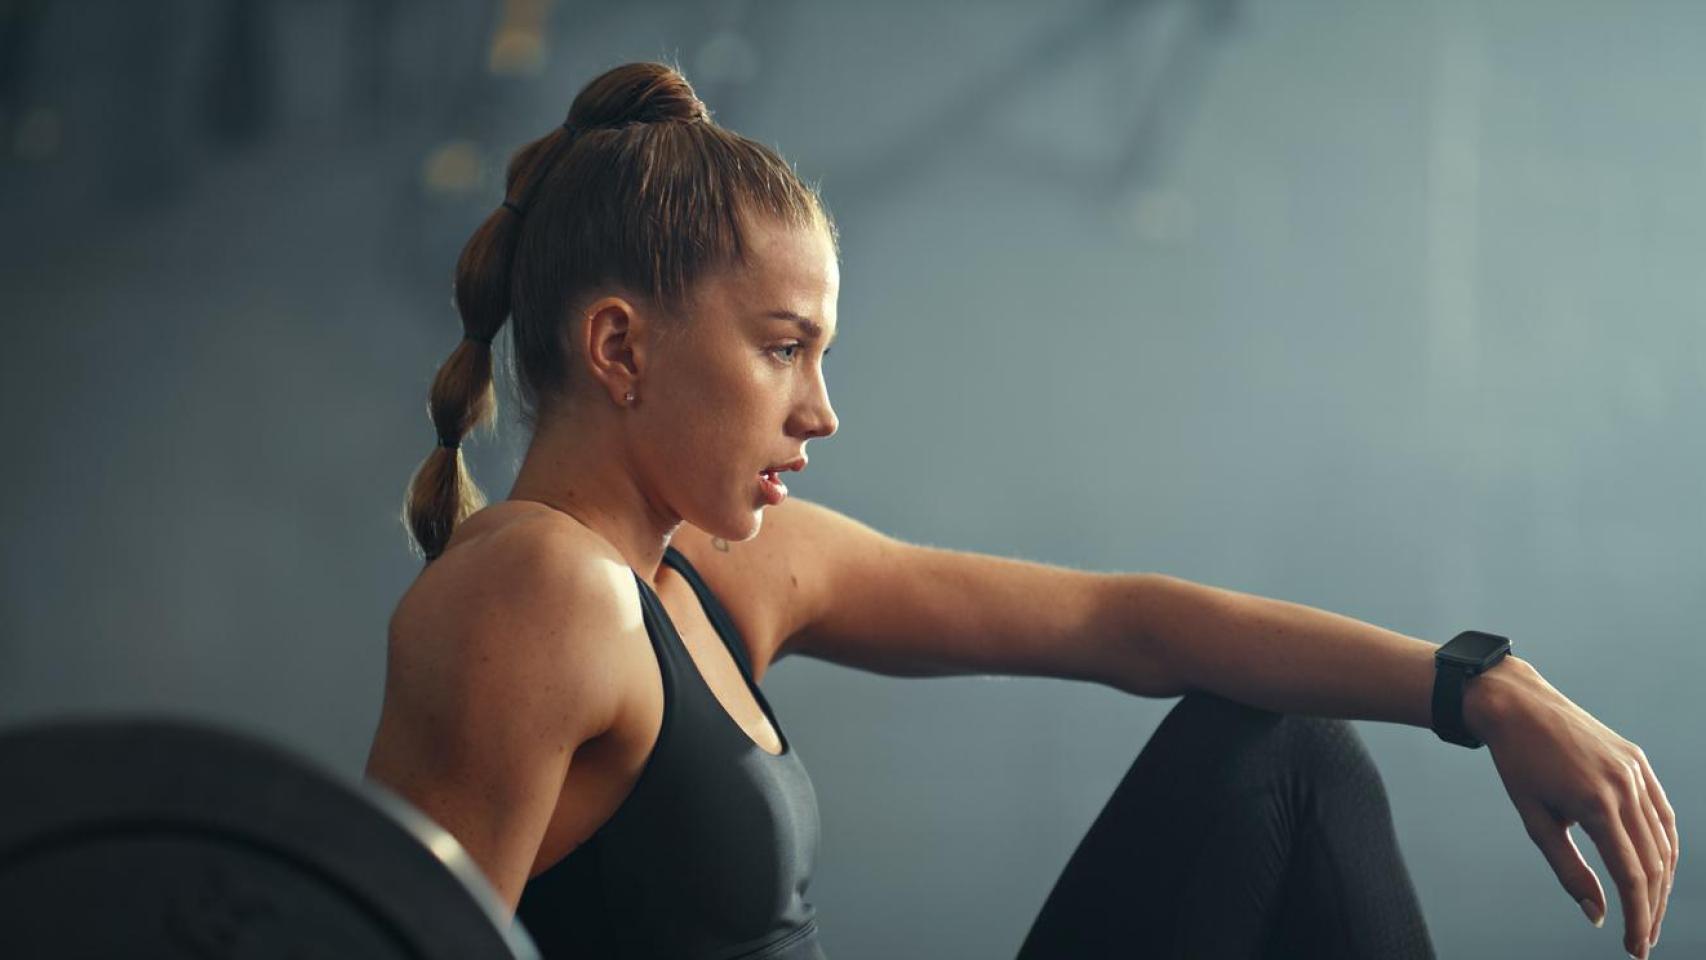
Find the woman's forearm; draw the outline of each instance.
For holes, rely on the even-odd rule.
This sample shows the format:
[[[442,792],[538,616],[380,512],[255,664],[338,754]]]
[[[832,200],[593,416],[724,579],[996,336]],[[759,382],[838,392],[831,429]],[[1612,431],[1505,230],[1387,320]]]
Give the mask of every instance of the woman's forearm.
[[[1430,728],[1435,644],[1317,608],[1209,586],[1169,576],[1159,576],[1142,615],[1159,659],[1167,662],[1181,686],[1278,712],[1384,721]],[[1512,654],[1466,686],[1464,707],[1465,722],[1471,733],[1484,741],[1521,686],[1539,680],[1531,665]]]

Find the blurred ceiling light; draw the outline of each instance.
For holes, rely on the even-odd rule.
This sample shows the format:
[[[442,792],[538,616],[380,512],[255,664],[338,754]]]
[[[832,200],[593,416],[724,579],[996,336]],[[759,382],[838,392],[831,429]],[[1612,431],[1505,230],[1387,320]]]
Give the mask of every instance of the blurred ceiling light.
[[[752,80],[758,72],[758,54],[753,45],[737,32],[722,30],[712,35],[699,49],[695,57],[695,79],[710,83],[741,84]]]
[[[48,107],[38,107],[25,115],[18,124],[14,132],[12,146],[14,154],[21,159],[40,162],[53,158],[59,152],[61,145],[61,123],[57,111]]]
[[[473,141],[453,140],[439,145],[429,152],[423,161],[421,169],[421,182],[424,189],[432,193],[467,193],[479,186],[481,159],[479,147]]]
[[[551,0],[506,0],[492,39],[488,55],[488,68],[492,73],[502,75],[521,75],[536,74],[542,71],[546,58],[545,28],[549,17]]]

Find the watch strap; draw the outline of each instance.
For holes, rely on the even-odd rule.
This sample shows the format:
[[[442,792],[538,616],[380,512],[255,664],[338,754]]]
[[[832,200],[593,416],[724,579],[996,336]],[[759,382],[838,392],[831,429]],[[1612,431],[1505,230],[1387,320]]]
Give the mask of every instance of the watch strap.
[[[1432,697],[1432,711],[1433,729],[1442,740],[1472,749],[1482,747],[1484,743],[1469,732],[1463,718],[1463,703],[1465,688],[1469,677],[1465,670],[1453,664],[1436,661],[1436,672]]]

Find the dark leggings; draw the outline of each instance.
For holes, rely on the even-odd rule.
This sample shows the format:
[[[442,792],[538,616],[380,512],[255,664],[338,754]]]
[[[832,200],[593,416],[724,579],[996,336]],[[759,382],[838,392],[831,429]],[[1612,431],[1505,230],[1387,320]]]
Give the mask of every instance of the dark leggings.
[[[1022,945],[1018,960],[1096,960],[1100,958],[1433,958],[1433,948],[1395,836],[1383,782],[1355,728],[1342,719],[1277,714],[1204,693],[1191,693],[1173,708],[1142,750],[1069,860]]]

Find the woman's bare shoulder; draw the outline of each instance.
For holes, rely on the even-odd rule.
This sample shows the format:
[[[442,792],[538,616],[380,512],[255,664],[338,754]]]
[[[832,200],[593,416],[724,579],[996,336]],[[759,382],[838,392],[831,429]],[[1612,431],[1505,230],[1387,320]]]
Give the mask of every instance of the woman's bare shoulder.
[[[547,562],[554,566],[567,565],[595,568],[607,564],[628,570],[620,554],[604,539],[573,518],[557,510],[530,501],[502,501],[483,508],[458,525],[444,552],[425,570],[417,583],[429,582],[428,574],[437,574],[436,580],[451,581],[518,573],[517,568]]]
[[[405,636],[461,634],[469,632],[504,635],[518,629],[537,635],[538,627],[561,623],[568,616],[581,623],[626,620],[637,613],[638,595],[631,587],[631,571],[614,547],[572,518],[542,505],[506,500],[486,508],[464,521],[444,552],[422,572],[400,600],[390,623],[392,643]]]
[[[571,516],[545,505],[529,501],[507,500],[486,506],[459,525],[440,561],[460,550],[481,554],[482,561],[489,561],[493,553],[544,551],[559,555],[565,561],[576,559],[607,561],[627,568],[622,557],[608,542]]]
[[[635,676],[636,650],[651,653],[642,634],[637,644],[631,634],[643,629],[638,595],[628,566],[605,555],[590,532],[581,533],[542,513],[506,509],[465,521],[472,526],[427,567],[403,597],[389,623],[386,680],[380,739],[388,741],[393,755],[409,756],[413,751],[398,744],[482,744],[486,750],[527,749],[539,738],[519,734],[559,726],[564,748],[572,752],[580,743],[609,729],[625,711]]]

